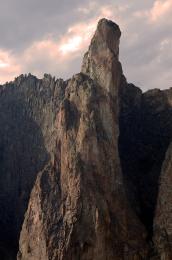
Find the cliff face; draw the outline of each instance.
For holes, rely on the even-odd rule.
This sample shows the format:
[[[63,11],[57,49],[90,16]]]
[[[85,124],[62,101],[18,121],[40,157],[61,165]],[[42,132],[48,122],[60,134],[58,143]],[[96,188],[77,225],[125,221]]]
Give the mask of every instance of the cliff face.
[[[155,255],[159,257],[158,259],[171,259],[169,248],[171,248],[170,223],[172,216],[170,209],[171,201],[170,197],[171,185],[171,158],[171,149],[169,145],[172,139],[172,89],[162,91],[157,89],[148,91],[142,94],[141,90],[130,84],[128,86],[124,80],[121,90],[121,110],[119,119],[120,123],[119,151],[120,155],[125,187],[130,202],[133,209],[148,231],[148,239],[151,243],[150,249],[151,253],[149,257]]]
[[[81,72],[65,82],[61,80],[56,80],[49,75],[40,80],[33,76],[21,76],[13,82],[0,87],[0,168],[0,259],[15,259],[20,241],[17,259],[22,260],[75,260],[154,259],[171,259],[171,225],[172,221],[171,200],[171,145],[168,150],[172,135],[172,90],[161,91],[153,90],[144,93],[132,84],[128,84],[123,74],[121,65],[118,58],[119,51],[120,29],[115,23],[102,18],[99,23],[88,50],[84,57]]]
[[[24,214],[27,208],[31,190],[35,181],[37,174],[49,160],[51,152],[54,146],[55,131],[54,126],[58,105],[64,94],[65,83],[60,80],[56,81],[46,74],[43,80],[36,79],[36,77],[30,75],[26,77],[22,75],[13,82],[0,87],[0,121],[1,125],[0,130],[0,231],[0,258],[3,259],[3,254],[6,260],[7,258],[6,254],[17,254],[16,250],[19,238],[21,226],[23,222]]]
[[[126,86],[124,82],[121,91],[121,100],[120,127],[119,148],[121,159],[121,163],[126,184],[126,189],[128,190],[128,194],[135,210],[149,230],[152,234],[153,222],[159,187],[159,179],[162,164],[165,158],[165,154],[167,150],[172,137],[172,108],[171,101],[172,89],[162,91],[157,89],[148,91],[142,94],[141,90],[130,84]]]
[[[21,233],[19,259],[85,259],[89,260],[120,259],[126,256],[137,259],[146,253],[145,234],[143,226],[129,208],[124,192],[118,149],[118,91],[122,72],[118,59],[118,52],[112,52],[108,41],[113,42],[119,39],[120,33],[119,28],[103,19],[99,24],[90,46],[89,50],[84,59],[82,71],[86,72],[88,76],[81,73],[73,77],[69,82],[66,88],[65,97],[57,117],[57,136],[54,163],[50,165],[39,175],[32,193],[28,209]],[[95,44],[98,38],[98,49]],[[109,29],[109,37],[105,33]],[[98,65],[103,64],[100,71]],[[35,226],[40,227],[35,230]]]
[[[172,149],[171,144],[169,148],[170,149],[168,149],[162,169],[160,181],[159,180],[160,186],[159,193],[158,197],[157,206],[155,214],[154,229],[154,241],[158,254],[159,255],[160,255],[162,259],[166,259],[168,260],[172,259],[172,204],[171,200],[172,196],[172,190],[171,186],[172,180],[172,176],[171,172],[172,166]]]

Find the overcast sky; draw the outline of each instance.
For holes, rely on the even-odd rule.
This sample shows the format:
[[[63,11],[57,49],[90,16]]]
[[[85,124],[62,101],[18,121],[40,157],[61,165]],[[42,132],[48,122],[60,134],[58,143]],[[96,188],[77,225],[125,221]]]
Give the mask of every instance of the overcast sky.
[[[21,0],[0,0],[0,83],[12,80],[17,75],[30,72],[38,77],[42,77],[45,72],[50,73],[54,76],[66,79],[70,77],[75,73],[79,73],[83,54],[87,49],[92,35],[96,28],[98,19],[105,17],[119,24],[122,32],[120,51],[120,59],[122,63],[124,73],[129,81],[140,87],[144,90],[152,88],[167,88],[172,87],[172,0],[146,0],[142,1],[134,0],[97,0],[93,1],[85,0]]]

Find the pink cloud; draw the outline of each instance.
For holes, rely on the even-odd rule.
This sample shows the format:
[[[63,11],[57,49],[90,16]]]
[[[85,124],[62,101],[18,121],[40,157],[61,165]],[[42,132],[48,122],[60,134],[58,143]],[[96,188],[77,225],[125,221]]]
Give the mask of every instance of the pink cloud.
[[[56,43],[51,39],[44,39],[46,40],[42,40],[35,42],[24,51],[22,55],[22,59],[24,59],[26,63],[34,62],[32,61],[35,59],[43,56],[47,56],[47,55],[51,58],[57,58],[59,54],[58,47],[57,43]]]
[[[0,49],[0,84],[1,84],[8,81],[15,79],[13,78],[20,74],[21,70],[21,67],[17,64],[16,59],[10,52],[3,50]]]
[[[70,55],[71,52],[79,52],[87,47],[92,36],[94,32],[96,27],[97,19],[93,19],[85,23],[79,23],[75,24],[69,28],[66,34],[61,37],[59,44],[59,50],[61,55]]]
[[[68,28],[68,29],[65,34],[61,36],[61,38],[56,41],[54,39],[42,40],[34,43],[31,47],[26,50],[25,55],[26,59],[28,60],[33,58],[33,52],[37,55],[43,54],[44,53],[48,53],[50,57],[51,56],[55,56],[61,59],[66,59],[70,57],[71,57],[71,53],[76,54],[83,50],[87,48],[91,38],[93,35],[95,31],[97,24],[98,20],[102,18],[103,17],[105,17],[109,19],[113,19],[113,15],[112,6],[102,6],[104,7],[100,7],[98,11],[98,15],[93,18],[86,21],[77,23]],[[95,2],[94,5],[92,3],[91,7],[95,6]]]
[[[154,4],[150,12],[150,18],[152,22],[155,22],[162,17],[163,17],[171,11],[172,11],[172,0],[161,1],[157,0]]]
[[[78,51],[76,50],[80,49],[80,47],[82,43],[82,37],[79,35],[77,35],[72,37],[68,39],[67,40],[67,41],[62,44],[61,45],[59,48],[60,52],[65,55],[66,54],[68,53]]]
[[[114,18],[119,21],[120,21],[120,17],[119,16],[115,10],[122,12],[126,11],[126,6],[123,6],[123,8],[118,7],[118,8],[114,5],[106,5],[101,7],[97,7],[98,11],[96,16],[91,19],[90,19],[85,22],[76,23],[69,28],[65,35],[63,35],[59,43],[59,46],[60,54],[65,56],[70,55],[71,51],[73,53],[80,53],[80,52],[88,47],[90,40],[94,33],[97,25],[97,23],[102,17],[106,17],[107,19],[111,19],[113,20]],[[87,10],[87,7],[79,8],[79,10],[77,11],[84,12],[85,12],[97,4],[94,1],[91,6],[89,5]]]
[[[1,83],[12,79],[19,74],[24,73],[30,72],[40,76],[45,72],[56,73],[62,72],[67,70],[69,65],[74,60],[77,58],[82,57],[83,53],[87,50],[88,46],[96,28],[98,20],[103,17],[114,20],[121,24],[122,24],[120,13],[126,11],[126,6],[121,7],[114,4],[110,5],[98,6],[96,2],[92,2],[92,3],[85,7],[80,8],[76,11],[86,13],[96,8],[96,14],[91,18],[72,25],[68,29],[64,35],[57,39],[52,38],[50,34],[44,39],[34,42],[27,48],[22,52],[14,56],[9,52],[5,52],[0,51],[0,75]]]
[[[160,0],[156,0],[158,1],[155,1],[151,9],[147,10],[136,11],[134,14],[134,17],[139,18],[146,18],[149,23],[156,23],[161,19],[165,18],[166,19],[168,14],[169,15],[172,11],[172,0],[166,0],[164,1]]]

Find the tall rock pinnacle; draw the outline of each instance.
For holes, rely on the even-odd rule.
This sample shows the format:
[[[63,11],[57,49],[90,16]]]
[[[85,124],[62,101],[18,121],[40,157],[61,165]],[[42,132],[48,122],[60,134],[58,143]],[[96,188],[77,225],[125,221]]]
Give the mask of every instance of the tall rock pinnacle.
[[[56,79],[47,73],[41,80],[32,75],[21,75],[12,82],[0,86],[0,260],[22,260],[134,260],[157,259],[172,260],[172,184],[172,88],[167,90],[150,90],[144,93],[137,87],[132,84],[128,84],[123,74],[121,65],[119,61],[119,44],[121,33],[117,24],[105,19],[101,19],[83,61],[81,72],[68,80]]]
[[[119,133],[118,118],[118,91],[122,74],[121,68],[118,58],[118,54],[120,31],[117,25],[103,18],[99,23],[88,52],[83,59],[82,73],[75,75],[68,83],[65,90],[65,96],[56,118],[56,146],[54,150],[54,157],[44,170],[39,174],[31,195],[20,238],[20,248],[17,259],[28,260],[77,260],[89,260],[140,259],[146,255],[145,230],[130,208],[125,195],[118,151],[118,137]]]
[[[118,90],[120,82],[120,78],[122,73],[121,66],[118,60],[119,50],[119,42],[121,34],[119,26],[111,21],[105,19],[101,19],[98,24],[97,29],[90,44],[88,52],[84,56],[82,68],[82,72],[88,74],[92,79],[97,81],[105,90],[113,96],[118,95]]]

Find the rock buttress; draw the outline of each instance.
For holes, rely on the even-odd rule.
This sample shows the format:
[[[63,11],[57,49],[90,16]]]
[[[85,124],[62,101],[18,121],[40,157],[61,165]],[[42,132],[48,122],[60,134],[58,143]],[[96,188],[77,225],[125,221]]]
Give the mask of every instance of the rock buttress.
[[[85,260],[144,259],[148,250],[145,241],[146,234],[144,228],[130,208],[125,195],[118,152],[118,137],[119,133],[118,120],[119,103],[118,94],[122,72],[121,66],[118,60],[118,54],[120,31],[117,25],[104,19],[99,22],[97,30],[92,40],[89,50],[84,59],[81,73],[75,76],[69,81],[65,91],[65,97],[57,114],[56,124],[57,130],[56,147],[51,162],[39,175],[32,192],[28,209],[25,218],[20,238],[20,250],[18,254],[18,259],[29,260],[49,259],[70,260],[80,259]]]

